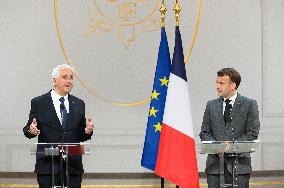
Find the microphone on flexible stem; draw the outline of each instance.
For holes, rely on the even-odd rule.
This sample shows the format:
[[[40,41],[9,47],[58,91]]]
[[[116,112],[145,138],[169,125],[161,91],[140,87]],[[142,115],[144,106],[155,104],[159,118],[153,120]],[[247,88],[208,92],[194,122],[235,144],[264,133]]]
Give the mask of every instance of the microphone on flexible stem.
[[[62,144],[63,142],[63,125],[65,122],[64,123],[63,113],[65,106],[64,104],[60,104],[60,110],[61,116],[62,130],[61,128],[62,132],[62,139],[61,137],[62,140]]]
[[[61,118],[63,118],[63,111],[65,107],[65,105],[64,104],[60,104],[60,105]]]
[[[65,105],[64,104],[60,104],[60,106],[61,120],[62,125],[61,129],[62,127],[61,132],[61,137],[62,149],[61,149],[63,152],[63,143],[64,139],[63,138],[64,134],[62,133],[64,133],[63,126],[65,122],[64,123],[63,112],[65,108]]]
[[[65,106],[65,105],[61,103],[60,105],[61,121],[62,125],[61,130],[61,158],[60,162],[61,170],[61,183],[63,187],[65,187],[64,184],[63,166],[64,154],[64,150],[63,146],[64,140],[63,138],[64,134],[63,126],[64,122],[63,113]]]

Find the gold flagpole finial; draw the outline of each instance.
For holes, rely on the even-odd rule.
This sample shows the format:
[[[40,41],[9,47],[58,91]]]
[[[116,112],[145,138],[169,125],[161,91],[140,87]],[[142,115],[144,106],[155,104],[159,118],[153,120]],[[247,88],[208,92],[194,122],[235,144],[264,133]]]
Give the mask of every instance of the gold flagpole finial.
[[[179,5],[178,0],[176,0],[176,2],[174,6],[174,9],[173,9],[175,13],[176,21],[176,26],[179,26],[179,14],[181,10],[180,6]]]
[[[165,15],[167,10],[165,5],[164,0],[162,2],[162,4],[160,9],[161,17],[161,27],[165,27]]]

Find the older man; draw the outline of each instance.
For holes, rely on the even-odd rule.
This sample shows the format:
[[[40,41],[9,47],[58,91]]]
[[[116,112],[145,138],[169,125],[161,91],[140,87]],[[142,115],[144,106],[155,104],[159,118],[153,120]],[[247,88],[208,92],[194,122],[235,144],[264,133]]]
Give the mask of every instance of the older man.
[[[260,127],[258,107],[256,101],[245,97],[239,94],[237,91],[241,81],[241,76],[234,68],[224,68],[217,72],[216,88],[219,98],[208,101],[204,114],[200,135],[201,141],[249,141],[256,140],[258,137]],[[220,183],[219,179],[220,175],[220,157],[216,155],[209,154],[206,163],[206,170],[208,186],[210,188],[220,187]],[[237,168],[238,177],[237,178],[238,188],[248,188],[249,184],[250,174],[252,170],[251,165],[251,159],[249,155],[239,157]],[[234,158],[227,155],[225,155],[225,183],[231,184],[233,180],[232,171],[234,167]]]
[[[43,95],[33,98],[31,102],[31,108],[28,121],[26,125],[23,129],[23,131],[26,137],[31,138],[38,136],[38,143],[77,143],[85,141],[92,138],[94,124],[90,118],[86,122],[85,113],[85,105],[84,101],[70,94],[73,87],[73,70],[71,66],[64,64],[56,67],[52,70],[53,89]],[[48,188],[52,187],[52,178],[51,176],[52,172],[51,157],[37,154],[36,158],[35,171],[37,174],[37,180],[40,188]],[[77,188],[81,187],[82,175],[84,171],[81,156],[70,156],[68,160],[69,182],[69,187],[73,188]],[[56,185],[61,185],[65,182],[66,186],[66,176],[62,180],[61,174],[64,170],[60,167],[66,168],[65,163],[60,166],[61,157],[55,157],[54,165],[55,179],[54,181]],[[38,151],[43,148],[38,147]]]

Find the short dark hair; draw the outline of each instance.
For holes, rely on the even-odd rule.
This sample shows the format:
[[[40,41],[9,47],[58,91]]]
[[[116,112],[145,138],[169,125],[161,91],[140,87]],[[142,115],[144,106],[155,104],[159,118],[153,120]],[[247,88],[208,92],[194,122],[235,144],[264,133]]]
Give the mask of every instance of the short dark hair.
[[[241,77],[238,71],[233,68],[224,68],[222,69],[217,72],[217,76],[220,77],[222,77],[226,75],[230,77],[230,81],[236,84],[236,89],[238,88],[241,82]]]

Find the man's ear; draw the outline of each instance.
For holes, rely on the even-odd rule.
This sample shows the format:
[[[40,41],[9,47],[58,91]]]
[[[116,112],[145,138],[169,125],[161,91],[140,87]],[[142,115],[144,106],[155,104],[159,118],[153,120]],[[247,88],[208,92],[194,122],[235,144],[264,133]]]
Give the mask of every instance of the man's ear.
[[[58,85],[56,84],[56,80],[57,79],[53,78],[53,82],[54,86]]]
[[[231,88],[232,90],[237,89],[236,84],[237,83],[233,82],[231,84]]]

